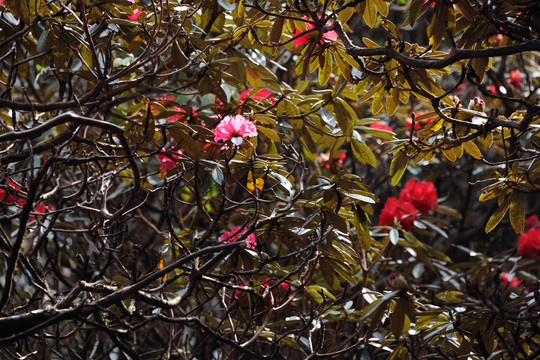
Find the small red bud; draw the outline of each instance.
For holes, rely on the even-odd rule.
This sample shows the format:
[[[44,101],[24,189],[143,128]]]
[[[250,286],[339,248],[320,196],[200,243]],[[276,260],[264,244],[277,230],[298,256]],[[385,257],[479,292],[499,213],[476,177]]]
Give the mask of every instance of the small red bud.
[[[394,290],[407,290],[409,286],[407,280],[398,272],[391,274],[388,278],[388,285]]]

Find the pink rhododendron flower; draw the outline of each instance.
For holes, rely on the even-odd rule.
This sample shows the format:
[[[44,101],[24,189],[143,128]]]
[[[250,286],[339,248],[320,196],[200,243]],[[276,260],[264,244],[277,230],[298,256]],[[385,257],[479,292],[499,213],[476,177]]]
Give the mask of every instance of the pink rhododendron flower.
[[[141,10],[136,8],[135,10],[134,8],[132,15],[130,15],[129,14],[128,19],[136,21],[137,19],[138,21],[139,14],[144,12],[142,11]]]
[[[540,221],[537,215],[535,214],[530,216],[525,220],[525,226],[528,228],[540,228]]]
[[[438,198],[436,189],[433,183],[428,181],[417,181],[411,178],[405,185],[405,187],[401,190],[399,198],[402,201],[406,201],[411,203],[419,210],[422,215],[427,215],[429,211],[438,206]]]
[[[385,204],[383,209],[379,217],[379,226],[394,226],[396,222],[399,222],[404,230],[409,230],[414,228],[413,222],[416,218],[416,214],[420,211],[411,203],[407,201],[403,201],[398,199],[394,197],[390,197]]]
[[[305,34],[293,40],[293,44],[297,47],[302,44],[307,43],[314,39],[318,36],[318,31],[313,31]],[[328,31],[323,34],[319,44],[321,45],[324,44],[324,39],[335,40],[337,39],[338,35],[335,31]],[[314,29],[315,26],[311,22],[306,22],[306,30]],[[295,37],[303,31],[296,27],[293,37]],[[302,19],[308,19],[305,15]],[[327,24],[331,24],[331,21],[327,21]]]
[[[522,79],[519,68],[510,72],[509,81],[512,86],[518,91],[522,89]]]
[[[370,124],[370,128],[379,130],[383,130],[392,132],[394,130],[388,125],[386,125],[381,122],[378,121]]]
[[[251,121],[247,120],[244,116],[240,115],[234,116],[225,116],[217,126],[214,130],[215,137],[214,140],[216,142],[220,140],[230,140],[236,145],[240,145],[243,138],[254,137],[258,135],[256,127]]]
[[[236,226],[229,232],[225,232],[225,233],[221,235],[221,241],[232,243],[236,241],[240,235],[241,235],[245,232],[245,228],[243,231],[239,232],[241,228],[240,226]],[[256,244],[256,240],[255,236],[253,233],[249,234],[246,240],[247,243],[246,247],[250,249],[255,249]]]
[[[339,155],[339,156],[330,161],[330,153],[328,152],[326,153],[322,153],[317,156],[317,160],[327,168],[329,169],[332,165],[333,164],[340,166],[342,166],[344,161],[346,158],[346,153],[344,152],[340,154]]]
[[[518,243],[518,251],[519,255],[526,256],[533,258],[537,257],[540,250],[540,229],[535,228],[531,228],[527,233],[522,233],[519,238]]]

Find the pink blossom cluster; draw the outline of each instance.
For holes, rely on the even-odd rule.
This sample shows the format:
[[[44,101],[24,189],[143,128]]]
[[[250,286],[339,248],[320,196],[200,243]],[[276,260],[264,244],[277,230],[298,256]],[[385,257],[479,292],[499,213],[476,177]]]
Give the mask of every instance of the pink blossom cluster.
[[[237,145],[241,145],[242,139],[250,137],[256,137],[258,134],[256,126],[252,122],[248,120],[242,115],[237,115],[235,116],[225,116],[221,121],[214,130],[215,137],[213,141],[217,142],[221,140],[230,140]]]
[[[418,214],[426,215],[438,205],[438,197],[436,189],[433,183],[428,181],[418,181],[410,179],[400,193],[399,198],[389,197],[379,217],[379,226],[393,226],[398,222],[404,230],[409,230],[414,228],[414,221]]]
[[[232,230],[221,235],[221,241],[231,243],[235,242],[245,231],[245,229],[241,231],[240,232],[241,226],[237,226],[232,228]],[[246,247],[250,249],[255,249],[256,245],[256,240],[255,235],[252,233],[247,236],[246,243],[247,241],[247,243]]]

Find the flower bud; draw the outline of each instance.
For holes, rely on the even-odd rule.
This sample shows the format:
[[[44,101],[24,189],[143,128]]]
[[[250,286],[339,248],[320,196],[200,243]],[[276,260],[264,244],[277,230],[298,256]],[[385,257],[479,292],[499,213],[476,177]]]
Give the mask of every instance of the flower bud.
[[[485,104],[484,100],[479,97],[475,97],[474,99],[469,102],[468,109],[477,111],[481,112],[485,112]]]
[[[409,286],[407,281],[403,276],[403,275],[398,272],[391,274],[388,278],[388,285],[394,290],[407,290]]]

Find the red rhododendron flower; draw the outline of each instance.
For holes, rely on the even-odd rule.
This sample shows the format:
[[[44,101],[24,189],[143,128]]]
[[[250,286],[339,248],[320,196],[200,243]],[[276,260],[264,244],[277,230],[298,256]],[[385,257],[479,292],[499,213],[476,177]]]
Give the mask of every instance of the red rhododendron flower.
[[[265,294],[266,290],[270,285],[272,279],[267,277],[264,282],[259,285],[259,294],[264,296],[262,305],[259,301],[256,306],[256,311],[258,312],[269,309],[277,303],[281,303],[278,298],[278,294],[282,296],[289,292],[289,285],[283,282],[279,284],[281,289],[279,287],[274,290],[270,291]],[[232,301],[238,301],[239,305],[243,307],[249,307],[249,296],[247,292],[238,289],[234,291],[231,297]]]
[[[216,142],[220,140],[231,140],[236,145],[240,145],[243,138],[254,137],[258,135],[256,127],[251,121],[247,120],[244,116],[240,115],[234,116],[225,116],[221,122],[217,126],[214,130],[215,137],[214,140]]]
[[[9,178],[3,188],[1,186],[0,189],[0,202],[10,204],[14,201],[20,206],[24,206],[25,200],[22,198],[18,197],[15,195],[17,191],[21,190],[20,186],[19,186],[11,180]]]
[[[500,278],[502,281],[510,286],[515,287],[519,287],[523,285],[523,282],[518,279],[518,278],[514,276],[510,282],[509,279],[509,273],[507,272],[503,272],[500,274]]]
[[[518,253],[523,256],[527,256],[532,258],[537,257],[540,250],[540,229],[535,228],[531,228],[527,233],[522,233],[518,241]]]
[[[161,160],[160,168],[162,173],[166,173],[170,170],[174,169],[176,167],[176,163],[174,160],[167,156],[163,155],[158,155],[158,156]],[[172,155],[173,158],[180,158],[180,156],[176,155]],[[176,152],[180,155],[182,154],[182,153],[181,149]]]
[[[264,88],[259,91],[256,93],[251,95],[252,90],[253,89],[249,88],[240,93],[239,100],[240,102],[244,103],[247,99],[248,97],[253,99],[257,101],[262,101],[266,99],[269,99],[272,103],[273,104],[275,103],[275,99],[272,95],[272,94],[268,89]]]
[[[240,226],[236,226],[229,232],[225,232],[225,233],[221,235],[221,241],[231,243],[236,241],[240,235],[241,235],[245,232],[245,228],[243,231],[239,232],[241,228]],[[255,236],[253,233],[249,234],[246,240],[247,243],[246,247],[250,249],[255,249],[256,244],[256,240]]]
[[[396,222],[399,222],[404,230],[409,230],[414,228],[413,222],[416,218],[416,214],[420,211],[411,203],[407,201],[403,201],[398,199],[394,197],[390,197],[385,204],[379,218],[379,226],[394,226]]]
[[[429,211],[438,206],[438,198],[436,189],[433,183],[426,181],[417,181],[411,178],[405,185],[405,187],[401,190],[399,198],[402,201],[406,201],[410,202],[419,210],[422,215],[427,215]]]
[[[512,86],[518,91],[522,89],[522,79],[519,68],[510,72],[509,81]]]
[[[302,44],[307,43],[314,39],[318,36],[318,31],[313,31],[305,34],[293,40],[293,44],[297,47]],[[320,43],[320,45],[324,44],[324,39],[335,40],[337,39],[338,35],[335,31],[328,31],[323,34]],[[306,30],[314,29],[315,26],[311,22],[306,22]],[[296,27],[293,37],[295,37],[303,31]],[[308,19],[305,15],[302,19]],[[331,21],[327,21],[327,24],[331,24]]]
[[[54,210],[57,208],[53,205],[46,206],[43,202],[40,202],[34,209],[35,212],[40,214],[44,214],[45,212],[45,210]],[[35,219],[35,217],[33,216],[29,216],[29,221],[34,221]]]
[[[540,221],[537,215],[535,214],[530,216],[525,220],[525,226],[529,228],[540,228]]]
[[[342,166],[344,161],[346,158],[346,153],[344,152],[340,154],[339,155],[339,156],[330,161],[330,153],[328,152],[326,153],[322,153],[317,156],[317,160],[327,168],[329,169],[332,165],[333,164],[340,166]]]
[[[134,8],[132,15],[130,15],[129,14],[128,19],[136,21],[137,19],[138,21],[139,14],[144,12],[142,11],[141,10],[136,8],[135,10]]]
[[[421,129],[424,123],[424,125],[426,125],[430,123],[434,120],[434,117],[432,117],[419,121],[418,118],[419,117],[427,113],[428,112],[422,112],[417,114],[416,113],[415,122],[415,130]],[[410,117],[406,119],[406,127],[410,130],[412,126],[412,117],[411,119]]]
[[[485,88],[493,94],[497,94],[497,89],[495,85],[489,85]]]
[[[379,130],[383,130],[392,132],[393,131],[392,127],[389,126],[382,123],[378,121],[370,124],[370,128]]]

